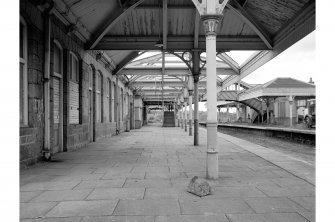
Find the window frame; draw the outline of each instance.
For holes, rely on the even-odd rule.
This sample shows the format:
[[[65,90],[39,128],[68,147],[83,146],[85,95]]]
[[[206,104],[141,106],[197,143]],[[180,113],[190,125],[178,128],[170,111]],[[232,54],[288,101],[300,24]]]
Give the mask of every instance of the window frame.
[[[61,68],[60,66],[61,73],[59,73],[55,72],[55,69],[53,69],[53,71],[52,75],[57,76],[55,77],[63,78],[63,69],[64,65],[63,54],[63,48],[60,43],[56,40],[53,40],[53,44],[60,50],[60,64]],[[54,51],[53,53],[55,53]]]
[[[69,54],[70,56],[69,61],[70,59],[69,63],[70,67],[69,71],[70,69],[70,76],[69,80],[75,83],[78,83],[79,85],[79,59],[74,52],[70,51]],[[73,78],[73,59],[75,59],[77,68],[76,69],[77,72],[75,78]]]
[[[68,74],[67,72],[68,80],[68,91],[69,89],[70,90],[70,82],[75,83],[73,84],[78,84],[78,122],[71,122],[70,111],[70,91],[69,91],[68,95],[69,102],[68,105],[69,115],[68,119],[68,123],[71,125],[78,125],[82,124],[82,117],[81,119],[82,111],[81,96],[80,69],[80,61],[78,57],[73,51],[69,51],[67,60],[68,60],[67,68],[69,72]],[[73,79],[73,59],[77,60],[76,61],[77,66],[76,73],[76,79]]]
[[[124,100],[123,95],[124,97],[123,93],[124,95],[124,91],[122,87],[120,87],[120,93],[121,107],[121,119],[123,122],[124,114]]]
[[[92,91],[93,89],[93,70],[91,66],[89,64],[88,69],[88,73],[87,71],[88,75],[88,87],[89,91]]]
[[[101,105],[101,101],[99,101],[99,99],[101,100],[101,76],[102,74],[98,71],[96,71],[96,85],[95,89],[96,99],[96,110],[97,108],[96,117],[96,121],[97,123],[101,123],[102,121],[101,116],[101,112],[102,108]]]
[[[109,122],[112,122],[113,120],[112,103],[113,102],[112,97],[112,81],[109,77],[108,80],[108,87],[107,85],[108,91],[107,95],[108,97],[109,105],[108,109],[109,107]]]
[[[106,122],[110,122],[110,79],[108,78],[106,78],[106,89],[105,91],[107,103],[107,111],[106,109],[107,115],[106,114],[107,119]]]
[[[117,86],[115,82],[113,80],[113,93],[112,91],[113,95],[112,93],[113,107],[113,122],[116,123],[117,121],[117,97],[116,99],[117,91]]]
[[[20,127],[27,127],[28,125],[28,27],[26,22],[22,16],[20,14],[20,28],[22,23],[23,31],[22,29],[23,35],[23,46],[22,44],[23,50],[23,56],[22,58],[19,54],[19,61],[20,67],[22,62],[23,66],[23,78],[22,76],[23,84],[22,82],[23,88],[23,107],[20,107]],[[21,119],[21,109],[23,109],[22,112],[22,122]],[[20,99],[20,105],[21,103],[21,97]],[[19,78],[20,78],[21,81],[21,75]]]
[[[101,105],[100,103],[101,111],[101,123],[105,122],[104,121],[104,95],[105,97],[104,88],[105,90],[104,84],[104,80],[102,72],[99,70],[101,76],[101,80],[100,85],[101,83],[101,96],[100,101]]]

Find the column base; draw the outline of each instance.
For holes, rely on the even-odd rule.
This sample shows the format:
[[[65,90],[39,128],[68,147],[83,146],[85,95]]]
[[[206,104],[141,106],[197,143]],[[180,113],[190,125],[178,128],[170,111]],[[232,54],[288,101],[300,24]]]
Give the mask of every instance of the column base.
[[[207,179],[211,179],[213,180],[218,179],[218,152],[213,151],[209,152],[208,150],[207,154],[207,158],[206,167],[207,167],[206,172],[206,177]]]

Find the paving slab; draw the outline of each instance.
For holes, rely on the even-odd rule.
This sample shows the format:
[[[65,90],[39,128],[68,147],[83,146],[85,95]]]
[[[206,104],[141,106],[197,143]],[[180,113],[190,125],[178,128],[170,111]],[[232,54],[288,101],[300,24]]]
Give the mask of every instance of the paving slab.
[[[47,218],[41,217],[43,218],[33,219],[28,219],[20,220],[20,222],[80,222],[82,221],[82,217],[76,217],[60,218]]]
[[[268,196],[273,197],[282,197],[287,196],[285,197],[294,196],[315,196],[315,189],[313,186],[311,189],[310,185],[291,186],[289,187],[282,187],[278,185],[273,185],[261,184],[263,185],[258,185],[257,188]]]
[[[114,199],[119,199],[123,200],[128,199],[143,199],[145,190],[145,188],[97,188],[85,199],[90,200],[95,200]]]
[[[312,182],[316,167],[289,156],[240,139],[218,134],[219,168],[219,179],[208,181],[214,190],[212,195],[200,198],[187,192],[187,186],[194,175],[205,180],[206,174],[206,130],[200,129],[200,146],[193,146],[193,138],[179,128],[163,128],[159,126],[148,126],[97,141],[75,151],[56,154],[55,156],[60,162],[45,162],[20,171],[20,213],[21,221],[30,222],[37,218],[41,222],[114,221],[126,222],[199,221],[261,221],[315,221],[315,186]]]
[[[105,180],[116,179],[144,179],[145,177],[145,173],[144,171],[140,172],[123,173],[119,171],[116,169],[115,168],[113,172],[109,172],[105,174],[104,175],[101,179]]]
[[[66,190],[74,188],[74,187],[80,183],[80,181],[71,181],[69,182],[44,182],[30,183],[25,185],[20,188],[20,191],[27,191],[52,190]]]
[[[171,181],[168,179],[145,179],[141,180],[135,179],[127,179],[123,187],[146,187],[144,188],[151,187],[171,187]]]
[[[230,222],[279,222],[293,222],[291,221],[298,222],[309,222],[305,218],[300,215],[296,213],[274,213],[272,214],[227,214],[227,218],[228,217]]]
[[[46,215],[46,217],[64,217],[85,216],[95,216],[108,215],[112,215],[113,212],[118,200],[100,200],[98,201],[71,201],[61,202],[49,212]]]
[[[43,216],[51,209],[55,206],[56,206],[57,202],[48,202],[46,203],[20,203],[20,218],[35,218]]]
[[[300,196],[296,197],[290,197],[289,199],[295,202],[296,203],[297,203],[304,208],[309,211],[314,212],[315,210],[315,197],[307,197]]]
[[[255,210],[256,213],[271,213],[280,212],[284,213],[293,212],[305,211],[305,209],[287,198],[283,197],[258,197],[254,198],[246,198],[245,200],[251,208]]]
[[[98,217],[84,217],[82,221],[80,222],[155,222],[154,216],[102,216]]]
[[[214,214],[237,213],[254,213],[254,212],[246,203],[243,199],[237,198],[239,199],[232,198],[212,199],[208,199],[198,198],[200,199],[190,201],[189,199],[179,199],[182,214],[204,214],[209,213]]]
[[[28,202],[35,197],[41,194],[44,191],[26,191],[28,192],[21,191],[20,194],[20,202]]]
[[[86,181],[82,181],[73,189],[79,189],[96,188],[121,188],[125,182],[126,179],[124,178],[122,179],[104,180],[98,180]]]
[[[80,200],[84,200],[93,190],[94,189],[79,189],[77,190],[72,190],[52,191],[45,191],[36,197],[31,200],[30,202],[41,202],[60,201]]]
[[[310,222],[315,222],[316,220],[315,212],[305,211],[299,211],[299,214],[305,218]]]
[[[145,216],[152,215],[180,215],[180,208],[177,199],[165,199],[157,200],[151,199],[149,200],[120,200],[113,214],[114,215],[124,215],[122,216],[131,215],[147,215]]]
[[[169,216],[158,216],[155,218],[155,222],[229,222],[225,215],[223,214],[221,215],[187,215]]]

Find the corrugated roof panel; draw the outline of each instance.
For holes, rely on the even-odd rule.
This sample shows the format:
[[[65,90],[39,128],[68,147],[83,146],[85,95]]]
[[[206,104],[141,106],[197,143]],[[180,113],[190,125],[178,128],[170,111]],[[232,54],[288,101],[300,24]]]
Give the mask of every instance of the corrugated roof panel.
[[[195,13],[195,9],[168,9],[168,35],[191,35],[191,37],[194,33],[194,29]]]
[[[263,85],[262,87],[265,88],[315,88],[315,85],[301,81],[296,79],[290,78],[276,78],[275,80],[271,81],[268,83]]]
[[[107,19],[111,14],[111,13],[119,8],[117,1],[105,0],[84,0],[80,1],[76,0],[68,0],[64,1],[72,12],[79,18],[81,22],[83,22],[88,30],[92,33],[96,31],[103,22],[107,20]]]
[[[167,0],[168,6],[171,5],[177,6],[175,5],[185,6],[186,4],[186,6],[190,5],[193,6],[193,2],[190,0]],[[161,6],[163,2],[162,0],[146,0],[141,4],[144,5],[159,5]]]
[[[161,29],[161,19],[160,10],[155,9],[151,10],[140,8],[135,8],[126,16],[122,19],[109,31],[108,35],[117,35],[136,36],[153,35],[157,35]]]
[[[309,1],[307,0],[291,0],[287,1],[279,0],[248,0],[245,6],[245,10],[247,11],[267,29],[271,34],[275,34],[281,27],[284,24],[289,20],[294,17],[299,10]]]
[[[232,10],[228,10],[228,9],[224,11],[224,17],[218,29],[219,29],[218,33],[220,34],[218,35],[252,35],[250,36],[258,35],[237,15]]]
[[[227,9],[224,10],[224,15],[223,19],[220,23],[218,29],[218,35],[225,36],[255,36],[257,35],[240,17],[235,13],[231,10]],[[201,22],[199,31],[200,35],[205,35],[204,31],[204,27],[202,23],[203,22]]]
[[[133,52],[134,51],[125,50],[121,51],[117,51],[107,50],[105,51],[104,51],[112,60],[112,61],[116,63],[114,64],[119,64],[123,59]]]

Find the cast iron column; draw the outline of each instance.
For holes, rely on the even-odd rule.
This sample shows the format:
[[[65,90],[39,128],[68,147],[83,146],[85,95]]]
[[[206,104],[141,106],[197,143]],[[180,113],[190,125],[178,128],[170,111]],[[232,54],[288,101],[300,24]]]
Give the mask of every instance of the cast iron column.
[[[184,129],[186,133],[187,131],[187,104],[186,100],[188,99],[184,98]]]
[[[217,113],[216,109],[217,103],[216,80],[217,76],[216,71],[216,35],[217,27],[221,18],[221,15],[215,15],[216,12],[215,7],[216,1],[207,1],[207,14],[201,17],[204,25],[206,36],[206,59],[207,79],[206,83],[207,93],[207,164],[206,162],[207,168],[207,179],[218,179],[218,162],[217,139]]]
[[[199,145],[199,104],[198,85],[198,80],[199,78],[197,74],[197,79],[195,76],[194,79],[194,145],[197,146]]]
[[[290,113],[289,111],[290,115],[290,127],[293,127],[293,96],[289,96],[289,101]]]
[[[189,94],[190,92],[189,99],[189,136],[192,136],[192,111],[193,113],[192,104],[192,95],[190,91]]]
[[[200,71],[200,55],[199,51],[194,51],[193,54],[192,58],[193,60],[193,71],[194,91],[194,145],[197,146],[199,145],[199,101],[198,86]]]

